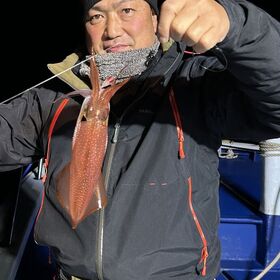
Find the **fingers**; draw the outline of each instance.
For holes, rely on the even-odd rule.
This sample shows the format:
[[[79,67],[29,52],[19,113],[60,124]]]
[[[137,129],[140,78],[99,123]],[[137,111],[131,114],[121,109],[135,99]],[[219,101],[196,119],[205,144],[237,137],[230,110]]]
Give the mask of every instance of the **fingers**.
[[[170,36],[170,28],[175,17],[176,17],[177,11],[180,8],[176,8],[176,4],[171,1],[164,1],[161,7],[160,16],[160,20],[158,25],[158,29],[159,39],[161,43],[165,43],[169,40]]]
[[[205,20],[202,18],[197,18],[199,19],[195,20],[183,35],[181,39],[181,41],[185,42],[188,46],[192,47],[195,52],[202,53],[210,49],[215,46],[218,41],[219,41],[220,37],[219,33],[216,28],[215,28],[211,25],[209,21]]]
[[[158,28],[159,40],[164,44],[170,37],[177,41],[183,41],[197,52],[204,52],[210,49],[223,39],[229,31],[229,20],[226,12],[223,7],[214,0],[165,0],[161,8],[160,17]]]

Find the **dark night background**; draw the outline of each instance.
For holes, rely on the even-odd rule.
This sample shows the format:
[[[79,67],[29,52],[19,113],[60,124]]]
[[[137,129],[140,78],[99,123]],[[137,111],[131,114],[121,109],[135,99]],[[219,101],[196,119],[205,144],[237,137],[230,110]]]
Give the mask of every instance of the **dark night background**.
[[[2,4],[1,11],[7,15],[1,18],[2,71],[2,77],[3,87],[0,100],[2,101],[36,84],[44,79],[48,78],[50,74],[46,66],[46,63],[57,62],[76,49],[83,41],[83,30],[82,26],[80,0],[76,0],[20,1],[15,0],[8,3]],[[254,2],[269,12],[279,20],[280,14],[276,6],[276,1],[270,0],[254,0]],[[14,82],[7,82],[11,80]]]
[[[59,62],[76,49],[83,42],[84,34],[82,22],[82,10],[80,6],[80,0],[76,0],[20,1],[1,1],[1,8],[2,13],[1,20],[1,58],[2,86],[0,102],[52,76],[46,66],[49,63]],[[0,173],[0,245],[5,245],[7,242],[11,225],[11,219],[21,170],[15,170],[7,172]],[[52,83],[61,83],[58,79],[54,79]]]
[[[7,15],[1,17],[2,73],[2,87],[0,100],[2,101],[28,88],[49,77],[50,75],[45,64],[52,62],[57,62],[76,49],[83,41],[83,30],[82,26],[80,1],[76,0],[20,1],[1,1],[1,11]],[[270,0],[254,0],[255,3],[266,10],[279,20],[280,14],[276,6],[276,1]],[[14,82],[7,82],[10,80]]]
[[[59,62],[66,56],[75,50],[79,45],[83,43],[83,26],[81,18],[82,13],[79,0],[75,0],[19,1],[16,0],[12,1],[1,1],[1,8],[2,12],[1,21],[1,54],[2,86],[0,102],[34,85],[51,76],[46,66],[49,63]],[[13,207],[12,205],[15,198],[20,172],[18,170],[2,173],[0,173],[1,186],[0,187],[0,244],[7,240],[6,232],[9,227],[9,223]],[[276,6],[277,1],[269,0],[253,0],[258,6],[268,11],[271,15],[280,20],[280,13]]]

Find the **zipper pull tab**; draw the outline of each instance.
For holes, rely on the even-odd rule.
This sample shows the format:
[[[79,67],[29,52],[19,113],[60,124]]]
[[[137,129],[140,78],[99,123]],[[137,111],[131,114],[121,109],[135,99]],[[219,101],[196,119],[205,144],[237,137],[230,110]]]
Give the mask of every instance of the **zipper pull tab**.
[[[116,123],[114,127],[114,131],[112,139],[112,143],[117,143],[120,129],[120,123]]]

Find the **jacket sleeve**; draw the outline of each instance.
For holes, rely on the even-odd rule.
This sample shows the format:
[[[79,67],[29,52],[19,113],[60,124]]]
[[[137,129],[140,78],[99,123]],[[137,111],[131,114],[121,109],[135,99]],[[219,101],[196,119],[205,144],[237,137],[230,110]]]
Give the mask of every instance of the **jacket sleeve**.
[[[53,102],[58,95],[54,92],[43,89],[37,89],[35,90],[31,90],[20,97],[15,99],[9,103],[0,105],[0,171],[8,171],[31,163],[39,159],[44,155],[44,151],[41,139],[43,131],[44,125],[49,118],[53,106]]]
[[[227,68],[231,77],[227,80],[223,80],[224,84],[228,82],[224,89],[220,91],[219,100],[215,103],[219,109],[220,120],[219,121],[222,132],[222,137],[250,141],[258,141],[267,139],[280,137],[280,26],[279,22],[264,11],[246,0],[217,0],[227,11],[230,21],[230,30],[226,38],[219,45],[223,52],[228,63]],[[223,79],[223,74],[219,77]]]

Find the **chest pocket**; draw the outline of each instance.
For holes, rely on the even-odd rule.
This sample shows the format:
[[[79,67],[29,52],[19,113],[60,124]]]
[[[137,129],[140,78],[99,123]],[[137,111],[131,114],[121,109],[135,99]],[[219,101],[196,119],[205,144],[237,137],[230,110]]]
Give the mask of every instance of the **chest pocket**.
[[[113,175],[114,184],[120,184],[130,186],[142,185],[148,187],[158,187],[167,186],[178,179],[178,176],[182,176],[182,172],[188,174],[183,163],[185,155],[184,148],[184,139],[181,120],[173,91],[170,91],[169,95],[159,108],[157,113],[155,114],[147,109],[140,109],[135,115],[139,118],[139,122],[144,119],[149,124],[140,128],[140,124],[136,123],[123,129],[124,136],[120,139],[117,148],[117,153],[114,162],[115,166],[125,162],[121,169]]]

